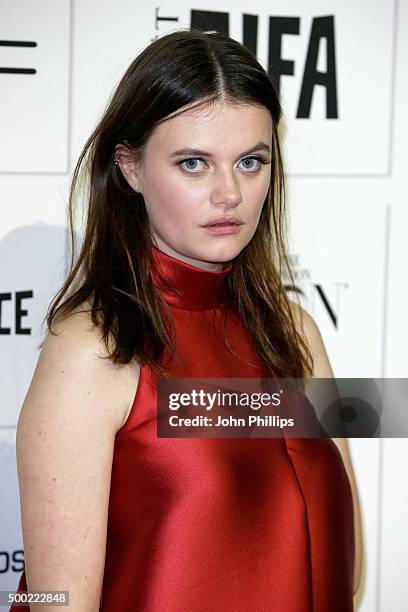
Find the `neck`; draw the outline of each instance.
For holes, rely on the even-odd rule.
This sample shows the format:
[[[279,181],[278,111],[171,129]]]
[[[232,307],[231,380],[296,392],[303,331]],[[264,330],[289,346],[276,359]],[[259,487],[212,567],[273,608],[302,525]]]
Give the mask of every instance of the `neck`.
[[[226,263],[222,262],[210,262],[192,258],[178,253],[166,245],[165,248],[152,244],[153,249],[158,250],[167,255],[173,258],[188,264],[196,268],[202,269],[214,272],[221,272],[225,267]]]
[[[221,270],[209,270],[195,266],[189,262],[178,259],[162,251],[153,244],[152,254],[157,270],[152,269],[152,281],[159,290],[166,302],[175,307],[191,310],[206,310],[220,305],[226,298],[228,293],[225,281],[233,266],[232,262],[226,263]]]

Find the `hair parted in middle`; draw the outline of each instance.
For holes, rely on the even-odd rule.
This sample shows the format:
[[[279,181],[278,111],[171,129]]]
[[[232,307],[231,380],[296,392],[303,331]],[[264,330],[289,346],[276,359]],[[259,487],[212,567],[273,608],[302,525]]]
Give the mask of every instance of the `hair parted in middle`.
[[[64,318],[81,305],[90,307],[93,323],[99,326],[111,360],[115,363],[128,363],[132,360],[148,365],[159,375],[168,376],[161,359],[165,345],[175,350],[174,328],[169,310],[152,282],[149,270],[153,268],[158,274],[152,254],[152,241],[148,215],[142,194],[134,191],[126,181],[115,161],[115,147],[122,143],[137,162],[143,160],[145,145],[156,127],[170,117],[182,113],[185,106],[206,105],[211,109],[221,104],[261,105],[270,111],[272,122],[272,158],[271,181],[255,234],[234,260],[232,271],[226,278],[230,300],[247,329],[255,349],[265,363],[272,377],[305,378],[311,375],[313,366],[312,355],[304,337],[299,331],[283,279],[285,274],[291,285],[295,285],[286,248],[285,179],[278,130],[282,109],[272,78],[245,46],[224,34],[179,29],[166,34],[148,45],[132,62],[118,84],[98,124],[84,145],[73,173],[69,198],[69,217],[71,233],[71,264],[67,279],[51,303],[46,317],[51,333],[53,318]],[[81,248],[75,258],[74,206],[79,188],[85,189],[86,220]]]

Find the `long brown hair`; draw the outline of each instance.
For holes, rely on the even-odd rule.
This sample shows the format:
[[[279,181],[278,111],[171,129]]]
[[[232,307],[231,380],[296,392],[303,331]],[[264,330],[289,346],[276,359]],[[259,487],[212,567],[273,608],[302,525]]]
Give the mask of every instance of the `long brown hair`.
[[[222,33],[176,30],[151,43],[130,65],[116,88],[100,121],[86,142],[74,170],[69,193],[69,221],[71,236],[71,264],[67,279],[50,304],[46,317],[50,332],[54,318],[64,318],[81,305],[89,304],[93,323],[99,326],[111,362],[125,364],[133,360],[148,365],[159,375],[168,375],[160,360],[165,346],[175,348],[171,317],[152,281],[149,270],[154,266],[149,220],[142,194],[133,191],[114,162],[115,144],[124,143],[139,161],[143,159],[144,147],[155,126],[186,105],[225,102],[263,105],[271,112],[273,126],[271,183],[254,237],[234,260],[233,269],[226,279],[230,297],[249,333],[254,346],[273,376],[306,379],[312,372],[313,362],[309,347],[298,330],[283,281],[283,273],[294,283],[286,248],[285,181],[278,131],[282,110],[272,79],[246,47]],[[81,249],[75,259],[74,204],[79,187],[84,195],[86,219]]]

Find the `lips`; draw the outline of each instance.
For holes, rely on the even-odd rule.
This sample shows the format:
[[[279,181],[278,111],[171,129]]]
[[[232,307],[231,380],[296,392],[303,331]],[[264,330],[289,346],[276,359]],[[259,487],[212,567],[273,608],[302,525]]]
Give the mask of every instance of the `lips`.
[[[222,226],[239,225],[243,224],[243,222],[240,218],[236,217],[219,217],[209,221],[209,222],[202,226],[203,227]]]

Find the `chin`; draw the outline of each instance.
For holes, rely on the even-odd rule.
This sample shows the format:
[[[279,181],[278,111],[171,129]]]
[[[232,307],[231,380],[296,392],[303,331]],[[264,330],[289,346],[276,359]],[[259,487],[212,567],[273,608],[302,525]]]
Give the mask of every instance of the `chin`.
[[[203,249],[203,255],[202,259],[209,262],[216,263],[226,263],[238,256],[241,251],[245,248],[246,244],[242,245],[241,243],[235,242],[235,243],[231,240],[229,244],[225,243],[226,244],[218,244],[208,248]]]

